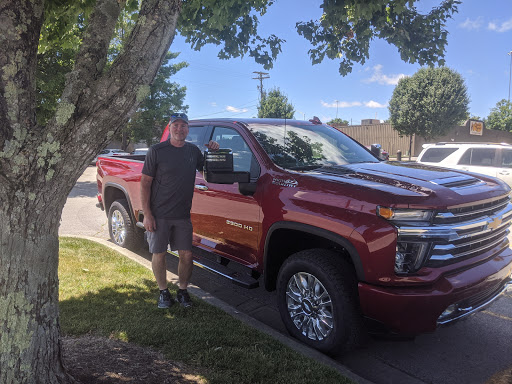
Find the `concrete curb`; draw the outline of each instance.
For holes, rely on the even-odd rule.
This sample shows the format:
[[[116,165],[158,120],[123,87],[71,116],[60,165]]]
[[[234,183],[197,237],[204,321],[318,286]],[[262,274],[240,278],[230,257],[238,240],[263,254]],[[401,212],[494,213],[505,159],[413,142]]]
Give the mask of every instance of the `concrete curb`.
[[[299,353],[303,355],[333,368],[346,377],[357,383],[366,384],[374,384],[371,382],[361,377],[349,370],[343,365],[318,351],[307,346],[299,342],[292,338],[285,336],[263,323],[239,311],[235,308],[216,298],[207,292],[192,284],[188,286],[188,291],[195,296],[220,309],[248,325],[272,337]],[[120,247],[107,240],[89,236],[71,235],[60,235],[60,237],[79,238],[93,241],[114,250],[145,267],[152,271],[151,262],[131,251],[125,248]],[[178,276],[167,270],[167,278],[169,282],[177,285],[178,281]]]

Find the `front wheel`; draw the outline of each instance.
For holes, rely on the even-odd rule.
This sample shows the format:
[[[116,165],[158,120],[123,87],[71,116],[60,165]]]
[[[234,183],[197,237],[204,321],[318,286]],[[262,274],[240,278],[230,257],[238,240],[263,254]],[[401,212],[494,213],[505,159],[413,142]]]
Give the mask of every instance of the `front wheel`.
[[[129,206],[126,199],[121,199],[113,202],[109,210],[108,218],[109,232],[111,240],[116,244],[122,247],[135,250],[140,246],[138,233],[139,231],[134,225],[129,213]]]
[[[357,282],[355,278],[355,272],[349,263],[333,252],[322,249],[313,249],[299,252],[289,257],[283,265],[280,271],[277,284],[278,296],[278,305],[281,317],[286,328],[291,335],[314,348],[332,355],[337,355],[352,349],[359,343],[362,332],[361,317],[358,305],[357,292]]]

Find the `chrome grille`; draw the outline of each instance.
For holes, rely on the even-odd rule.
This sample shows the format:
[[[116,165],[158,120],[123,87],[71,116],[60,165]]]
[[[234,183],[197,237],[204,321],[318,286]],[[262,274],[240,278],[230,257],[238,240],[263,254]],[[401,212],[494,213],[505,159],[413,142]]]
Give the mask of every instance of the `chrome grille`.
[[[490,251],[494,249],[496,253],[509,246],[508,238],[510,225],[512,221],[512,204],[507,196],[487,202],[475,204],[469,207],[457,208],[442,212],[438,212],[434,218],[432,227],[402,227],[398,229],[399,241],[419,241],[428,242],[432,245],[424,265],[433,267],[452,263]]]

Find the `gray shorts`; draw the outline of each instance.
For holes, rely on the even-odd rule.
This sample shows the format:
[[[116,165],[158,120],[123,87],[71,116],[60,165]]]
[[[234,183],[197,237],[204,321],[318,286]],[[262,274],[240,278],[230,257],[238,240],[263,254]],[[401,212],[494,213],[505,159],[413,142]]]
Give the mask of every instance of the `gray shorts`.
[[[146,234],[150,253],[163,253],[167,251],[169,245],[172,250],[192,250],[192,240],[193,228],[190,218],[186,219],[163,219],[155,218],[156,224],[156,232],[151,232],[147,231]]]

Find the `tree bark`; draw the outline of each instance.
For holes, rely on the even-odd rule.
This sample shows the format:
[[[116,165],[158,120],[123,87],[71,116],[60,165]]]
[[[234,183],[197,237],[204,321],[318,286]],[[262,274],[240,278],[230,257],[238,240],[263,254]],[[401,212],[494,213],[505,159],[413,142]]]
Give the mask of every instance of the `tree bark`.
[[[74,381],[66,373],[61,360],[59,339],[58,296],[58,226],[66,198],[76,181],[94,157],[126,123],[143,99],[173,39],[181,6],[181,0],[143,0],[139,20],[124,50],[107,72],[105,66],[109,41],[123,2],[116,0],[98,0],[94,12],[89,18],[87,30],[73,70],[69,75],[54,118],[44,127],[38,126],[35,117],[35,76],[38,40],[43,19],[43,0],[0,0],[0,115],[0,384],[23,383],[65,383]]]

